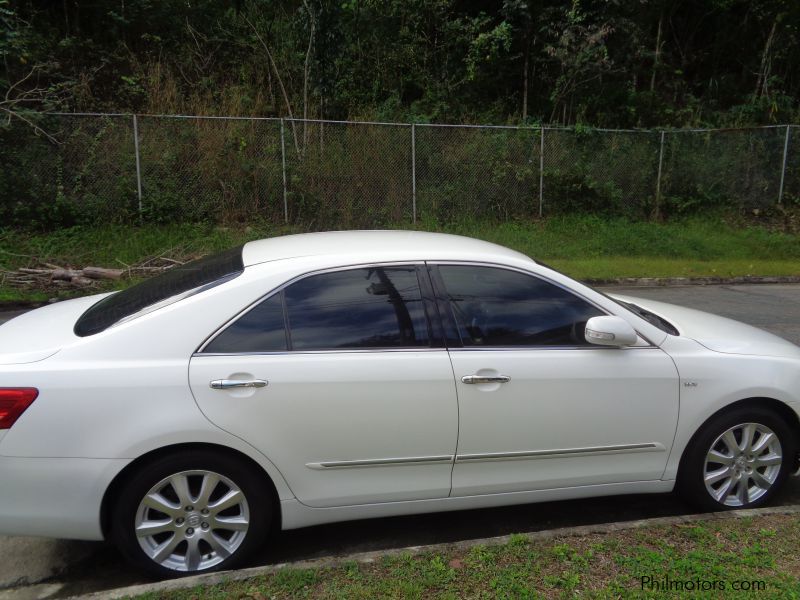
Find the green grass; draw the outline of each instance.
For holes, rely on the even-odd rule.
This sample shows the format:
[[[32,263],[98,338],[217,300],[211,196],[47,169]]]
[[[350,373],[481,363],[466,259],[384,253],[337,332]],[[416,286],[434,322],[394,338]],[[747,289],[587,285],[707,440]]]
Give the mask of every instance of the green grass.
[[[282,568],[273,574],[247,580],[181,591],[146,595],[139,598],[168,600],[248,598],[337,598],[348,599],[399,598],[691,598],[800,598],[800,517],[775,515],[753,518],[703,522],[534,541],[525,535],[513,535],[507,544],[427,553],[391,555],[370,563],[347,562],[338,566],[315,569]]]
[[[733,225],[720,218],[706,217],[664,223],[642,222],[587,216],[569,216],[530,222],[489,223],[477,221],[467,221],[442,227],[426,223],[417,224],[416,228],[456,233],[484,239],[508,246],[548,263],[572,276],[582,279],[607,279],[621,277],[678,277],[764,275],[800,275],[800,236],[751,225]],[[22,266],[33,266],[37,260],[78,268],[83,266],[124,267],[161,254],[182,259],[216,251],[253,239],[297,232],[298,228],[261,225],[233,228],[184,224],[179,225],[111,226],[67,229],[45,234],[7,230],[0,232],[0,269],[12,270]],[[0,301],[40,300],[69,293],[52,289],[13,288],[0,281]]]

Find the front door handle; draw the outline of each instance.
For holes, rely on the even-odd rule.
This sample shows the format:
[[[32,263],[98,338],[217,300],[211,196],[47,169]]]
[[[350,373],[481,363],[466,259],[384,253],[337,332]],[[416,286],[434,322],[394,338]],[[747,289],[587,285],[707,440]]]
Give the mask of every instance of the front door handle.
[[[507,383],[512,379],[508,376],[502,375],[493,376],[473,375],[468,375],[461,378],[462,382],[466,384],[502,383]]]
[[[213,389],[221,389],[219,390],[238,388],[261,388],[268,385],[268,381],[256,379],[254,380],[235,380],[222,379],[211,381],[209,385]]]

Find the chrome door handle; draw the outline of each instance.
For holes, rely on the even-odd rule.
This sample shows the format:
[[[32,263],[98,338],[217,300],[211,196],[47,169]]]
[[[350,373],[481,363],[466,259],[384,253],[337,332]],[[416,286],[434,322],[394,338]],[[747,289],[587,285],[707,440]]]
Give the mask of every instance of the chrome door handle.
[[[503,375],[493,376],[468,375],[461,378],[462,382],[466,384],[500,383],[507,383],[512,379],[508,376]]]
[[[209,385],[213,389],[253,388],[261,388],[268,385],[268,381],[264,380],[235,380],[221,379],[211,381]]]

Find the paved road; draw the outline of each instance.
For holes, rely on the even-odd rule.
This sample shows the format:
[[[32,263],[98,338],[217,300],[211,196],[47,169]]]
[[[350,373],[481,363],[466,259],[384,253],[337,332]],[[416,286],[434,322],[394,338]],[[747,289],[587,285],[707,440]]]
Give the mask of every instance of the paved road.
[[[280,533],[272,545],[253,560],[252,565],[280,562],[337,554],[470,539],[568,526],[691,513],[692,508],[673,495],[651,496],[640,495],[520,506],[514,507],[394,518],[327,525]],[[0,592],[0,600],[41,597],[59,597],[143,582],[141,576],[124,564],[115,550],[107,544],[0,537],[0,588],[7,588],[16,581],[30,583],[46,581],[38,586],[10,588]],[[606,291],[682,304],[723,315],[759,326],[800,345],[800,285],[740,285],[725,286],[658,288],[610,288]],[[793,479],[777,502],[784,504],[800,503],[800,480]],[[8,318],[0,313],[0,322]]]

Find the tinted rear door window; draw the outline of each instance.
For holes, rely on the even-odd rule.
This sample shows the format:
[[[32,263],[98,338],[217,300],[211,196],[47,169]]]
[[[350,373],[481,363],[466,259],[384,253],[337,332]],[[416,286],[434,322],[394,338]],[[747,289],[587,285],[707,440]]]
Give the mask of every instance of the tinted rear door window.
[[[292,350],[300,350],[419,347],[430,345],[428,327],[415,266],[363,268],[327,273],[305,278],[284,290]]]

